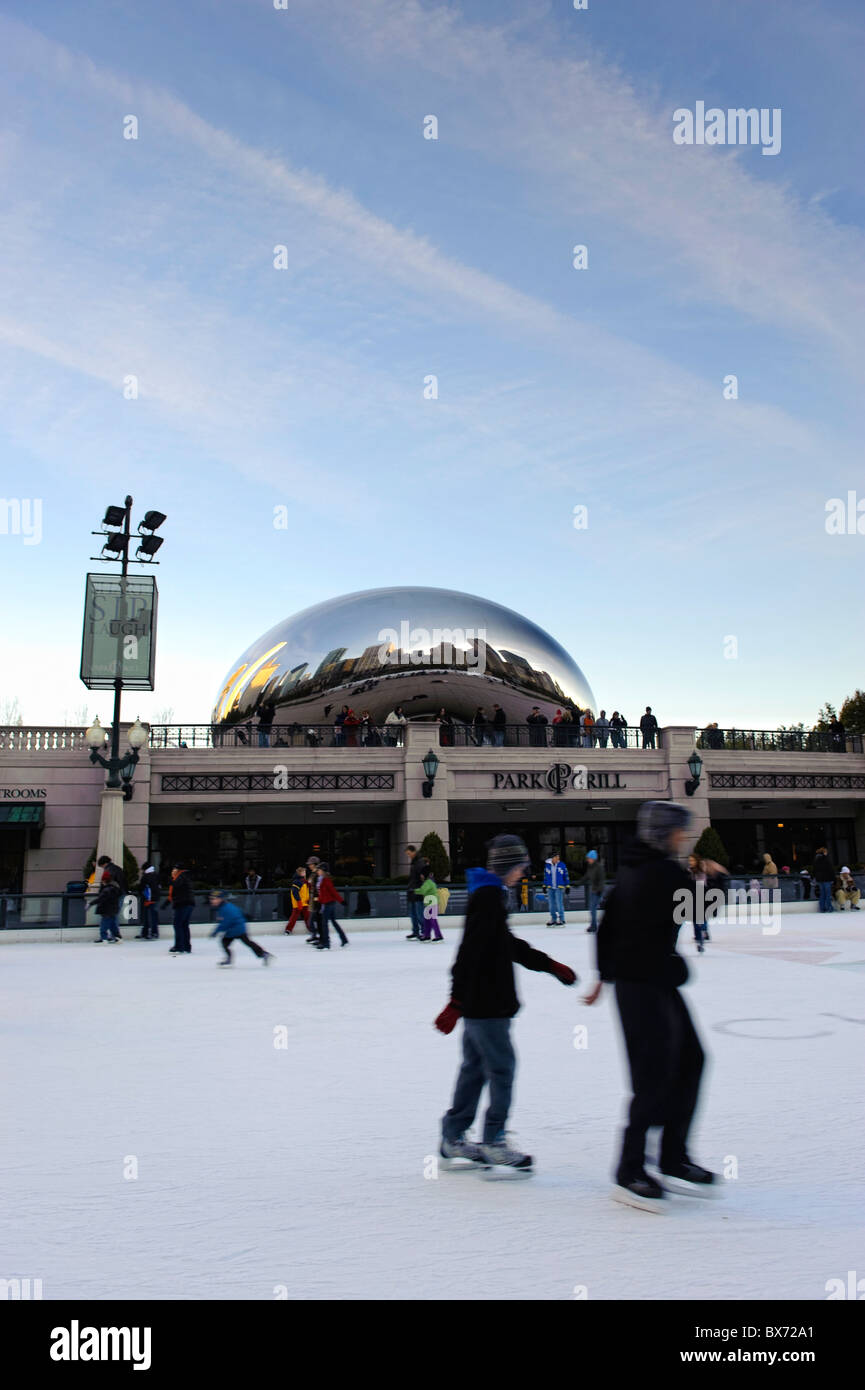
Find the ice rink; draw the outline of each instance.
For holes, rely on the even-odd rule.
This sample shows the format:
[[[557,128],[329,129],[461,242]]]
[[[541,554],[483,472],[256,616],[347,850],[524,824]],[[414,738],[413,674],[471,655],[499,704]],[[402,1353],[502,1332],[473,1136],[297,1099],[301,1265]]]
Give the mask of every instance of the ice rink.
[[[441,946],[406,942],[403,932],[354,932],[349,948],[316,953],[298,937],[261,937],[279,956],[268,970],[240,945],[233,970],[219,970],[217,941],[194,940],[191,957],[171,958],[168,938],[156,943],[7,945],[0,952],[3,1083],[3,1278],[42,1279],[43,1298],[291,1299],[573,1299],[583,1289],[588,1299],[825,1299],[827,1281],[865,1273],[863,1148],[865,913],[786,915],[776,936],[755,925],[719,925],[704,958],[682,939],[693,977],[684,992],[711,1060],[691,1149],[695,1160],[731,1176],[719,1202],[672,1197],[662,1217],[619,1206],[608,1195],[627,1086],[613,999],[587,1009],[580,997],[594,975],[585,927],[512,929],[581,974],[577,988],[516,968],[522,1008],[513,1030],[520,1062],[511,1125],[516,1143],[536,1157],[537,1173],[530,1181],[484,1181],[475,1173],[434,1173],[440,1115],[449,1103],[462,1030],[443,1038],[431,1024],[449,996],[449,968],[460,933],[449,929]]]

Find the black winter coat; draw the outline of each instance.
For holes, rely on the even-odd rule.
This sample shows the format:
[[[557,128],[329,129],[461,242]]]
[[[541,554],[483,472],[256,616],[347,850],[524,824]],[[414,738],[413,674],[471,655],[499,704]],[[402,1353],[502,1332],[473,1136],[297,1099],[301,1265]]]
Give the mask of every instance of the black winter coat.
[[[824,854],[819,854],[815,857],[814,866],[814,878],[818,883],[833,882],[835,877],[835,870],[828,856]]]
[[[504,895],[500,887],[484,884],[469,896],[464,932],[452,970],[452,999],[460,1006],[463,1017],[472,1018],[511,1018],[519,1011],[520,1003],[515,988],[513,963],[517,962],[530,970],[553,973],[554,962],[548,956],[511,934],[508,926]]]
[[[429,861],[418,852],[412,860],[409,870],[407,885],[407,897],[409,901],[418,899],[418,890],[429,874]]]
[[[121,892],[119,884],[112,878],[103,883],[100,888],[96,899],[95,908],[98,915],[102,916],[113,917],[117,915],[121,900]]]
[[[171,903],[174,908],[195,904],[195,894],[191,876],[188,871],[183,871],[178,874],[177,878],[172,880],[171,891]]]
[[[673,916],[692,921],[693,881],[677,862],[635,839],[626,851],[614,886],[608,897],[596,938],[597,968],[602,980],[651,983],[674,988],[684,983],[689,974],[686,962],[675,950],[680,924]],[[681,890],[687,890],[688,899],[673,897]]]

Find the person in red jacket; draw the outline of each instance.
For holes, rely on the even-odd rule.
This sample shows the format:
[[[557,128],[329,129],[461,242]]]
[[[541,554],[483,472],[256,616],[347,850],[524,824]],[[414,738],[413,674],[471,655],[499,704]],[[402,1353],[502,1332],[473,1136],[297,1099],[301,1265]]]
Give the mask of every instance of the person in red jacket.
[[[344,904],[344,900],[335,888],[326,863],[321,863],[318,868],[317,886],[316,893],[321,909],[320,941],[316,945],[316,949],[330,949],[329,925],[332,924],[340,938],[342,947],[348,944],[348,939],[341,926],[337,921],[335,915],[337,903]]]

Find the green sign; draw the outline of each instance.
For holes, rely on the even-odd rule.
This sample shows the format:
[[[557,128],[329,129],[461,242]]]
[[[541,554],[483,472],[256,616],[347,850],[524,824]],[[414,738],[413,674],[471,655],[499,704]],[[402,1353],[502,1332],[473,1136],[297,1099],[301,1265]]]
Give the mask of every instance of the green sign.
[[[155,637],[158,594],[154,576],[87,574],[80,679],[90,689],[111,689],[118,678],[127,689],[154,690]]]

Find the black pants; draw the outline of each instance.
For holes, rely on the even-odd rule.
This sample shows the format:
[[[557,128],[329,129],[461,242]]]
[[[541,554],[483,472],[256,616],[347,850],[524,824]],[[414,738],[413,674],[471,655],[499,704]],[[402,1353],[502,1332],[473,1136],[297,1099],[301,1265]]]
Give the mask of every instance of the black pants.
[[[321,905],[320,930],[319,938],[322,945],[329,948],[330,943],[329,934],[329,924],[333,926],[344,945],[348,940],[341,926],[337,921],[335,915],[336,903],[326,903]]]
[[[660,1168],[672,1167],[686,1159],[687,1138],[697,1102],[705,1056],[684,1001],[677,989],[642,983],[616,981],[616,998],[628,1055],[633,1093],[617,1174],[618,1181],[630,1180],[643,1169],[647,1129],[657,1126],[661,1128]]]
[[[223,934],[222,941],[222,945],[227,960],[232,961],[230,946],[234,942],[241,942],[251,949],[257,957],[261,958],[267,954],[257,943],[253,941],[245,934],[229,938]]]
[[[193,904],[174,907],[174,950],[180,953],[191,953],[190,922],[193,910]]]

